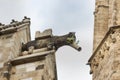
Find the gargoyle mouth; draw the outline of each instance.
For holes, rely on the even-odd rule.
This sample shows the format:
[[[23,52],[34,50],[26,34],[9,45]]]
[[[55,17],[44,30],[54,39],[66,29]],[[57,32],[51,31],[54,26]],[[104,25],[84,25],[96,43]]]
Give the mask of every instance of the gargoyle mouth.
[[[81,51],[81,47],[79,46],[78,45],[75,41],[72,45],[71,43],[70,46],[79,51]]]

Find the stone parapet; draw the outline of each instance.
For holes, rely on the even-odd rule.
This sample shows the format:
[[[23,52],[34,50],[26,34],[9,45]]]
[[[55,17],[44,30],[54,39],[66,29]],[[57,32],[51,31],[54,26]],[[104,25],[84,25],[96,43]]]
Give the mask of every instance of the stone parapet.
[[[27,25],[30,24],[30,18],[24,17],[24,19],[20,22],[13,20],[11,21],[13,22],[9,22],[11,23],[7,25],[0,23],[0,35],[8,34],[16,32],[17,30],[18,29],[25,26],[27,23]]]

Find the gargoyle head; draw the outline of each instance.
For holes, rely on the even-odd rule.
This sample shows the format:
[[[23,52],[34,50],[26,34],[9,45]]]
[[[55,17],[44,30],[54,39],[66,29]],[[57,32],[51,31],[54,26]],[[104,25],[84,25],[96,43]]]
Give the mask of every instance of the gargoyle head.
[[[67,45],[69,45],[79,51],[81,50],[81,47],[79,47],[76,41],[76,39],[75,32],[69,32],[67,39]]]

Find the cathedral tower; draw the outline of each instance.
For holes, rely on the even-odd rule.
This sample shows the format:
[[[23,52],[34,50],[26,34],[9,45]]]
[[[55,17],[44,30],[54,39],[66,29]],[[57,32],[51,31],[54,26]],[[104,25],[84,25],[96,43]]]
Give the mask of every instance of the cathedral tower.
[[[90,69],[90,74],[92,74],[92,79],[95,80],[120,80],[120,0],[96,0],[95,9],[94,16],[95,14],[94,29],[94,44],[93,42],[94,48],[93,53],[89,60],[88,61],[88,65],[90,65],[91,71]]]

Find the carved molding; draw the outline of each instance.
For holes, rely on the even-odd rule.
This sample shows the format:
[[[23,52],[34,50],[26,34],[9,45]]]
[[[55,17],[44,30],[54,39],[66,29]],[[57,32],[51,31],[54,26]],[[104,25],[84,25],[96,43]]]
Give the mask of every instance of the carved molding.
[[[10,21],[10,24],[7,25],[0,23],[0,35],[2,35],[16,32],[18,28],[19,29],[21,27],[18,27],[27,23],[31,24],[30,23],[30,18],[24,17],[24,18],[21,22],[15,21],[13,18],[11,23]]]

